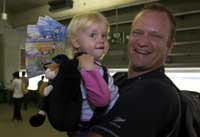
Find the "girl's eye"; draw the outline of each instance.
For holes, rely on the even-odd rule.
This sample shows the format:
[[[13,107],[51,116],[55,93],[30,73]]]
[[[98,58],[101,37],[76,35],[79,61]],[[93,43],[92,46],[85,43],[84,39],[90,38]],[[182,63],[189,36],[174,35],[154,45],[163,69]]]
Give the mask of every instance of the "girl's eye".
[[[96,35],[96,33],[91,33],[90,36],[92,38],[96,38],[97,33]]]
[[[103,34],[100,36],[104,39],[107,39],[108,37],[108,35],[107,34]]]
[[[108,36],[108,34],[103,34],[102,36],[103,38],[107,38]]]
[[[100,34],[94,33],[90,33],[89,36],[90,37],[94,39],[98,38],[99,37],[104,38],[102,39],[107,39],[107,34]]]

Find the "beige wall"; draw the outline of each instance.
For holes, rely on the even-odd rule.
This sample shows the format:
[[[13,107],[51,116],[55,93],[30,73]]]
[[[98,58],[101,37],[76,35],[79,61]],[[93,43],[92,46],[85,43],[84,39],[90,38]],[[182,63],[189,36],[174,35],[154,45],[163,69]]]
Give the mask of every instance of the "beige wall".
[[[0,53],[0,67],[1,65],[0,70],[0,82],[4,81],[3,80],[3,77],[4,71],[2,66],[4,65],[4,56],[3,43],[3,36],[4,35],[0,34],[0,50],[1,48]]]
[[[13,29],[8,25],[4,22],[0,22],[1,26],[0,24],[1,46],[1,52],[3,52],[0,57],[1,57],[0,62],[1,64],[0,75],[3,80],[6,87],[9,87],[10,85],[10,81],[12,77],[12,73],[20,69],[19,64],[20,66],[20,50],[23,46],[24,41],[24,37],[23,32],[18,31]]]

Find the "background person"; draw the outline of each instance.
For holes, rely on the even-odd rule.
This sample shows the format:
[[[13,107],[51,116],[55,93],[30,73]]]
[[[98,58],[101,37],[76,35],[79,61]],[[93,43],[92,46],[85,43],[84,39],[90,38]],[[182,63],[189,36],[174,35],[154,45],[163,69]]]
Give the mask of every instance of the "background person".
[[[164,74],[164,64],[167,56],[173,48],[175,43],[175,27],[176,25],[173,16],[169,10],[160,4],[154,4],[146,7],[140,12],[136,16],[133,21],[130,35],[128,52],[129,54],[128,79],[125,80],[120,90],[120,97],[113,108],[98,124],[93,127],[87,137],[159,137],[163,137],[168,135],[173,128],[180,111],[179,98],[178,100],[177,90],[175,86],[169,78]],[[170,137],[176,137],[178,133],[178,129],[175,129],[173,133]]]
[[[44,76],[41,76],[41,79],[38,81],[37,86],[37,91],[41,96],[43,94],[43,90],[42,92],[41,87],[44,82]]]
[[[25,71],[22,71],[22,78],[21,76],[22,82],[22,90],[24,94],[23,106],[24,110],[27,110],[29,100],[28,95],[29,97],[28,92],[29,80],[26,76],[25,77],[26,73]]]
[[[12,85],[11,86],[13,90],[13,94],[12,96],[14,105],[13,114],[12,120],[22,121],[21,108],[23,100],[24,95],[21,86],[22,88],[22,81],[19,76],[19,72],[17,72],[19,71],[15,72],[11,75],[13,75]]]

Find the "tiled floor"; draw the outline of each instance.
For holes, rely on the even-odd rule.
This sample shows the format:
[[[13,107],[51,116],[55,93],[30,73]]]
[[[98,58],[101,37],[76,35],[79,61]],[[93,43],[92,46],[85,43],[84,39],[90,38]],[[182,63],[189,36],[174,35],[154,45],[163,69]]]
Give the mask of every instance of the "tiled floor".
[[[36,128],[35,127],[31,127],[29,123],[28,122],[29,117],[34,114],[37,112],[37,108],[32,105],[29,105],[28,110],[22,110],[23,122],[21,122],[11,121],[12,111],[12,105],[10,105],[6,103],[0,103],[0,136],[3,137],[67,137],[66,133],[57,131],[51,127],[47,119],[44,124],[40,127]]]

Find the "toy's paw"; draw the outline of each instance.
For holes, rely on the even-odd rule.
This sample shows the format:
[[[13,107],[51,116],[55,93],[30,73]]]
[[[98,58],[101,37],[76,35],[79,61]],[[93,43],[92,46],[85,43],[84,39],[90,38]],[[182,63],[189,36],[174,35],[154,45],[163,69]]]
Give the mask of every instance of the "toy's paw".
[[[47,86],[44,90],[44,96],[48,96],[53,89],[53,87],[54,86],[51,85]]]
[[[40,126],[44,123],[46,115],[45,117],[45,115],[37,114],[33,116],[29,119],[29,121],[30,125],[34,127],[39,127]]]

